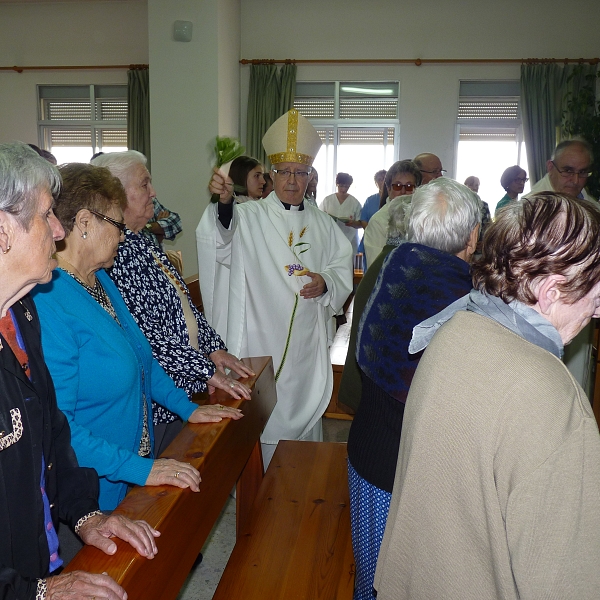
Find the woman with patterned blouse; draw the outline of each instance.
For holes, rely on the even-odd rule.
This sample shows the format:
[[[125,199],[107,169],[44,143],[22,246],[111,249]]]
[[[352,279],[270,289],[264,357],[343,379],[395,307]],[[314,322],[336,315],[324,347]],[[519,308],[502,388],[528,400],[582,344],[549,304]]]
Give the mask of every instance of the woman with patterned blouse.
[[[162,251],[148,241],[140,232],[152,216],[154,191],[144,155],[134,150],[116,153],[106,153],[94,159],[93,164],[106,167],[121,181],[127,196],[127,203],[123,211],[126,226],[125,241],[121,245],[110,274],[135,320],[151,345],[153,354],[177,387],[184,389],[190,398],[196,392],[221,388],[235,398],[250,398],[250,391],[247,386],[225,374],[225,368],[231,369],[243,378],[255,374],[235,357],[227,352],[223,341],[192,303],[186,284]],[[156,444],[159,452],[167,446],[180,430],[182,423],[176,414],[153,402],[153,414]]]
[[[64,243],[57,251],[58,267],[49,283],[38,287],[34,296],[42,327],[42,343],[45,357],[55,385],[58,405],[65,414],[71,429],[71,440],[81,466],[94,467],[100,477],[99,508],[112,511],[126,494],[128,485],[172,485],[199,491],[199,472],[188,463],[167,459],[155,459],[151,406],[151,397],[189,422],[217,422],[225,418],[239,419],[242,415],[238,410],[219,406],[196,406],[172,381],[153,357],[149,344],[131,316],[117,289],[104,270],[111,266],[124,233],[123,213],[126,197],[121,182],[106,169],[76,163],[60,166],[63,186],[54,208],[65,233]]]

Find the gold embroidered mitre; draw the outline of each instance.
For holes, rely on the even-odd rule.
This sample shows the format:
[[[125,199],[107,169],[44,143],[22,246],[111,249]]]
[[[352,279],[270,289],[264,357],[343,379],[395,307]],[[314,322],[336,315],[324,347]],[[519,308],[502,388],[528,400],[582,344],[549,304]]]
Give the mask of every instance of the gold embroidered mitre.
[[[311,166],[322,144],[321,140],[315,128],[296,109],[292,109],[275,121],[264,135],[262,142],[269,161],[273,164],[292,162]]]

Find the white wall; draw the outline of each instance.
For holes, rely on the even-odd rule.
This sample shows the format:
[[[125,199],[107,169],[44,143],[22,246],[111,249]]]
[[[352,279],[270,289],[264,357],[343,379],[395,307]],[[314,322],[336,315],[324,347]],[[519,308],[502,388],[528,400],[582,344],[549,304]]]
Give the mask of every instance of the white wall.
[[[0,66],[118,65],[148,63],[147,7],[144,0],[122,0],[118,1],[0,3]],[[0,142],[15,140],[38,143],[36,84],[60,84],[127,83],[126,70],[77,70],[73,71],[25,71],[20,74],[13,71],[0,71]]]
[[[298,7],[296,22],[292,19],[289,12],[272,0],[245,0],[242,4],[242,58],[307,59],[520,59],[528,57],[598,57],[596,23],[599,12],[597,0],[577,0],[568,6],[569,14],[590,16],[576,19],[563,18],[565,5],[557,0],[526,2],[515,0],[450,3],[440,0],[407,0],[400,2],[385,0],[306,0]],[[520,64],[470,64],[381,65],[298,65],[297,81],[323,81],[398,80],[400,84],[400,133],[399,158],[409,158],[426,151],[437,153],[451,176],[455,167],[456,119],[460,81],[471,79],[520,79]],[[270,14],[269,35],[256,35],[255,28],[245,26],[265,14]],[[242,98],[247,98],[249,67],[242,67]],[[242,130],[245,134],[245,104],[243,104]]]
[[[309,59],[454,58],[592,57],[598,55],[597,30],[599,9],[597,0],[573,0],[567,5],[561,0],[478,0],[449,2],[445,0],[304,0],[300,4],[273,0],[242,0],[242,54],[244,58]]]
[[[183,251],[185,275],[198,272],[195,239],[195,229],[209,198],[207,188],[214,159],[212,151],[216,135],[237,135],[239,127],[239,0],[149,0],[150,72],[151,110],[152,173],[159,200],[180,213],[184,227],[183,232],[172,246]],[[173,41],[172,33],[174,20],[190,20],[193,24],[193,39],[190,43]]]
[[[568,6],[557,0],[485,0],[450,3],[444,0],[305,0],[301,3],[277,0],[160,0],[76,1],[66,2],[26,2],[0,3],[0,65],[66,65],[150,63],[153,175],[160,199],[183,216],[184,232],[174,244],[183,250],[186,275],[197,271],[194,230],[208,200],[207,186],[212,160],[210,147],[216,135],[244,134],[249,68],[238,66],[238,58],[315,59],[456,58],[592,57],[597,54],[598,0],[573,0]],[[400,80],[400,157],[408,157],[425,150],[439,154],[446,168],[454,168],[455,118],[460,79],[519,79],[519,65],[352,65],[299,65],[298,80]],[[15,139],[37,141],[36,83],[126,83],[126,71],[38,71],[21,74],[0,71],[0,141]],[[192,20],[195,34],[191,43],[172,41],[173,20]]]

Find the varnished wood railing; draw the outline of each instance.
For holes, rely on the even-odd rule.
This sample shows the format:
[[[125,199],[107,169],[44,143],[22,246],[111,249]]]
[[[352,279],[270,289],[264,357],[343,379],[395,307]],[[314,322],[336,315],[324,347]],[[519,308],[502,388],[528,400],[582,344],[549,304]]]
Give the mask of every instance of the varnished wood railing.
[[[244,381],[252,386],[252,399],[248,401],[234,401],[219,390],[209,398],[205,395],[198,398],[199,403],[218,403],[241,408],[245,417],[237,421],[226,420],[212,424],[188,424],[161,456],[188,462],[199,470],[202,478],[199,494],[169,486],[149,487],[137,487],[131,490],[114,512],[134,519],[143,519],[162,533],[157,542],[159,553],[152,561],[138,555],[128,544],[116,539],[118,550],[114,556],[109,556],[92,547],[84,547],[68,565],[65,571],[80,570],[96,573],[106,572],[126,590],[130,600],[168,600],[176,597],[231,491],[237,482],[237,502],[238,532],[247,522],[253,501],[263,476],[259,437],[275,405],[276,399],[273,365],[270,357],[243,359],[257,375]]]

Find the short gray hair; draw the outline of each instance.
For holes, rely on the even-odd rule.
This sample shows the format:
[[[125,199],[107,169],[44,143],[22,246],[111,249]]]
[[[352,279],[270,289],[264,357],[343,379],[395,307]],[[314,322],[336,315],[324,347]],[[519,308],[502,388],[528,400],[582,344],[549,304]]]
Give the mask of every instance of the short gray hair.
[[[394,199],[389,203],[388,216],[388,238],[398,238],[405,239],[407,232],[407,219],[410,212],[410,207],[412,195],[404,195]]]
[[[56,166],[47,161],[26,144],[18,142],[0,144],[0,210],[12,214],[24,229],[28,231],[38,205],[38,199],[41,192],[49,192],[55,199],[60,191],[61,183],[61,178]]]
[[[576,137],[571,139],[560,142],[556,147],[552,153],[551,160],[557,160],[563,152],[565,150],[572,146],[578,146],[588,154],[590,164],[594,161],[593,148],[591,144],[586,140],[580,137]]]
[[[144,154],[134,150],[129,150],[121,152],[103,153],[90,161],[90,164],[101,167],[105,167],[109,169],[113,176],[117,177],[125,188],[128,186],[131,176],[132,168],[140,164],[146,167],[147,159]]]
[[[449,178],[441,177],[417,189],[413,194],[408,224],[408,241],[425,245],[451,254],[455,254],[465,249],[472,231],[477,225],[481,223],[482,213],[481,203],[476,194],[465,186]]]

